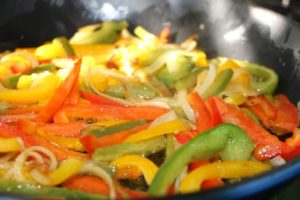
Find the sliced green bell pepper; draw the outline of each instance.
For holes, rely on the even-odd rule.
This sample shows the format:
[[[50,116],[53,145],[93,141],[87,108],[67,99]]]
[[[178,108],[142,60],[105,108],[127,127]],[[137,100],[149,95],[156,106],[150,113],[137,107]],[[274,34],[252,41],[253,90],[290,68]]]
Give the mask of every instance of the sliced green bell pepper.
[[[222,124],[214,128],[204,132],[195,137],[171,155],[168,160],[166,160],[160,168],[155,177],[149,189],[149,193],[154,196],[160,196],[165,194],[168,188],[179,175],[185,166],[192,161],[197,160],[201,160],[210,158],[216,155],[220,156],[222,160],[247,160],[250,158],[254,145],[250,137],[240,128],[231,124]]]
[[[158,137],[144,141],[138,142],[130,142],[113,145],[107,147],[101,148],[97,148],[93,154],[92,156],[92,160],[105,162],[106,161],[111,161],[121,156],[129,154],[149,155],[150,154],[161,150],[165,148],[166,144],[166,141],[164,136],[160,136],[162,137]]]
[[[56,43],[60,45],[64,50],[66,55],[69,56],[75,56],[75,52],[73,48],[69,43],[68,39],[65,37],[58,37],[53,39],[53,43]]]
[[[0,179],[0,191],[2,194],[13,195],[20,195],[20,197],[24,198],[24,197],[36,199],[71,199],[69,200],[82,199],[90,200],[97,199],[107,199],[108,197],[106,196],[95,194],[88,193],[75,190],[70,190],[65,188],[55,187],[50,187],[42,186],[37,184],[25,183],[18,183],[13,181]]]
[[[140,125],[144,124],[147,122],[144,120],[139,120],[135,121],[131,121],[115,125],[107,127],[103,127],[93,126],[94,125],[89,126],[83,130],[82,131],[81,133],[84,135],[87,134],[92,134],[97,136],[98,137],[104,136],[107,135],[121,131],[128,130]]]
[[[209,96],[215,96],[222,92],[229,82],[231,78],[233,75],[233,70],[229,68],[222,71],[217,75],[215,81],[213,83],[206,91],[202,96],[203,99],[207,98]]]
[[[163,66],[157,73],[157,78],[161,81],[165,83],[166,85],[167,86],[171,88],[174,86],[173,83],[178,80],[189,75],[192,70],[194,69],[195,65],[194,61],[189,57],[180,55],[176,57],[176,62],[173,62],[177,65],[173,67],[176,69],[176,70],[172,72],[169,71],[167,67],[168,66]]]

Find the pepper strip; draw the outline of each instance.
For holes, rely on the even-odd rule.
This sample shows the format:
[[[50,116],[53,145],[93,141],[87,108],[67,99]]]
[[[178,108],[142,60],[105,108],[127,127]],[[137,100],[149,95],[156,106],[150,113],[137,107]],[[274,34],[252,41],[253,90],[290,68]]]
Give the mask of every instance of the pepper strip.
[[[70,93],[73,87],[77,85],[76,82],[78,81],[81,65],[81,59],[75,63],[74,67],[68,76],[56,91],[49,101],[48,103],[41,111],[38,115],[36,119],[37,122],[49,122],[52,118],[52,117],[57,111],[61,106]],[[44,85],[48,85],[48,82],[47,84]]]
[[[166,134],[170,133],[174,133],[183,131],[187,130],[186,126],[178,119],[177,119],[161,124],[160,124],[154,127],[150,128],[147,129],[132,135],[128,137],[125,141],[126,142],[134,142],[141,141],[149,139]]]
[[[202,166],[196,169],[187,175],[182,181],[179,190],[182,193],[189,193],[199,191],[201,188],[201,184],[206,180],[213,178],[240,178],[253,176],[271,169],[271,165],[260,162],[250,161],[227,161],[223,162],[216,162]]]
[[[154,196],[160,196],[166,194],[168,188],[179,175],[186,165],[192,161],[206,159],[210,158],[218,153],[222,160],[247,160],[251,155],[254,145],[252,141],[246,133],[240,128],[231,124],[221,124],[195,137],[185,145],[183,146],[171,155],[168,160],[166,160],[157,173],[149,189],[149,193]]]
[[[16,89],[5,89],[0,91],[0,101],[5,101],[13,103],[34,103],[39,101],[45,99],[55,91],[59,79],[56,75],[50,74],[44,78],[41,82],[41,83],[36,86],[32,88],[15,90]]]
[[[119,169],[120,168],[128,167],[132,166],[136,166],[143,174],[148,185],[149,184],[150,185],[155,175],[158,170],[158,167],[150,160],[142,156],[132,154],[134,155],[128,155],[118,158],[111,162],[111,166],[112,165]]]

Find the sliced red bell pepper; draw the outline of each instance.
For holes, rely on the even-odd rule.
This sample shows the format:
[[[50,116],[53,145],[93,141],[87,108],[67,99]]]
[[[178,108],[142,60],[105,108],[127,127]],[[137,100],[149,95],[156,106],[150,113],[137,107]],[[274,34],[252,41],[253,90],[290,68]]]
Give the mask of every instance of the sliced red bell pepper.
[[[78,175],[70,178],[63,182],[62,186],[67,188],[70,189],[78,190],[91,193],[95,193],[102,194],[108,196],[110,192],[110,189],[107,183],[103,180],[99,178],[94,177],[90,176]]]
[[[285,144],[286,144],[281,155],[284,159],[289,160],[299,155],[300,155],[300,129],[296,128],[293,132],[293,136],[287,139],[286,138]]]
[[[197,133],[197,130],[189,130],[179,133],[175,134],[175,137],[177,141],[181,144],[185,144],[193,138],[193,136],[197,135],[198,131]]]
[[[41,108],[39,107],[21,107],[19,108],[14,108],[9,110],[0,116],[0,121],[5,122],[3,123],[15,124],[20,120],[34,120],[36,117]]]
[[[211,96],[207,97],[207,98],[205,102],[206,106],[208,109],[211,115],[212,119],[213,126],[216,126],[222,123],[222,120],[216,104],[212,96]]]
[[[68,76],[56,91],[47,104],[39,113],[36,119],[37,122],[47,122],[51,121],[54,114],[56,113],[70,93],[74,85],[75,85],[78,80],[79,75],[81,66],[81,59],[75,63],[74,67]]]
[[[113,101],[110,99],[88,92],[81,91],[80,93],[83,98],[91,102],[92,103],[102,105],[108,105],[123,106],[123,105],[115,101]]]
[[[297,108],[285,95],[279,94],[274,97],[274,105],[277,111],[277,117],[274,124],[272,128],[274,130],[280,134],[284,134],[289,132],[293,132],[298,126],[299,125],[298,112]]]
[[[196,115],[196,124],[198,133],[201,133],[213,127],[213,120],[210,113],[201,97],[195,92],[193,92],[189,94],[187,98]]]
[[[55,122],[61,121],[59,122],[67,122],[76,120],[81,119],[107,120],[153,120],[165,113],[168,110],[165,108],[153,106],[126,106],[104,105],[100,105],[90,103],[92,104],[79,104],[75,106],[65,106],[58,111],[54,117]]]
[[[36,144],[31,138],[30,136],[24,133],[16,128],[4,123],[0,121],[0,137],[10,138],[11,137],[20,137],[24,143],[24,144],[26,147],[31,146]]]
[[[117,144],[121,143],[129,136],[145,129],[150,126],[148,125],[150,124],[143,124],[132,129],[118,132],[113,134],[100,137],[96,137],[95,135],[88,134],[81,137],[81,141],[84,146],[86,149],[90,154],[93,153],[96,148],[101,147]]]
[[[279,139],[257,124],[243,111],[232,105],[227,104],[221,99],[215,96],[214,98],[223,121],[224,122],[231,123],[240,127],[249,135],[256,144],[256,147],[254,153],[256,159],[260,160],[264,160],[268,158],[271,158],[277,155],[280,155],[284,146],[284,145]]]
[[[49,135],[52,135],[66,137],[80,137],[80,133],[82,129],[86,127],[86,123],[82,122],[71,122],[69,123],[57,123],[43,124],[39,125],[39,131],[43,131]]]
[[[252,111],[258,118],[263,124],[265,126],[269,128],[271,127],[273,122],[276,120],[277,116],[277,111],[273,104],[269,101],[263,96],[256,96],[252,97],[249,97],[249,98],[245,103],[244,105]]]

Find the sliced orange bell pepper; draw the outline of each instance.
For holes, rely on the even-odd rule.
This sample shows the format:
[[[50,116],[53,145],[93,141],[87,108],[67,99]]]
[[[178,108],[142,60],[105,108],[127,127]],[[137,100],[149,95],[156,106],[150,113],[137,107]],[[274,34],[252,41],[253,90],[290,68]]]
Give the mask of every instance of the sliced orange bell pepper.
[[[37,122],[47,122],[51,121],[53,116],[61,106],[70,93],[73,87],[76,83],[78,80],[79,75],[81,66],[81,59],[75,63],[74,67],[68,76],[56,91],[47,104],[39,113],[36,119]]]
[[[72,121],[80,119],[92,119],[97,121],[108,120],[153,120],[165,113],[168,109],[160,107],[152,106],[126,106],[104,105],[100,105],[90,103],[92,104],[80,104],[73,106],[64,106],[56,113],[54,117],[54,121],[58,121],[66,123]]]

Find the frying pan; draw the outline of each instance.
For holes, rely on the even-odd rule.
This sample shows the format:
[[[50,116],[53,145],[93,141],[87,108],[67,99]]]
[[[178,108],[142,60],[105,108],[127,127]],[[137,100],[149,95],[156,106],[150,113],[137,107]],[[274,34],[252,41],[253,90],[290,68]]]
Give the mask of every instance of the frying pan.
[[[139,24],[154,33],[159,33],[163,26],[167,24],[171,27],[173,37],[176,42],[182,41],[194,33],[199,35],[198,43],[200,48],[206,52],[210,58],[217,56],[222,56],[251,61],[272,67],[280,76],[278,91],[284,93],[295,103],[300,99],[300,27],[297,23],[271,11],[252,5],[248,1],[236,0],[162,0],[158,1],[136,0],[114,0],[108,1],[100,0],[1,0],[0,13],[0,50],[12,49],[16,47],[35,46],[50,40],[54,37],[64,35],[69,37],[81,26],[106,20],[119,20],[124,19],[128,21],[131,29]],[[239,199],[265,197],[270,192],[275,191],[300,174],[300,158],[298,157],[284,165],[254,178],[220,188],[182,196],[169,197],[173,199]]]

